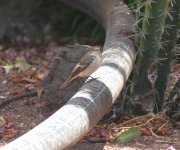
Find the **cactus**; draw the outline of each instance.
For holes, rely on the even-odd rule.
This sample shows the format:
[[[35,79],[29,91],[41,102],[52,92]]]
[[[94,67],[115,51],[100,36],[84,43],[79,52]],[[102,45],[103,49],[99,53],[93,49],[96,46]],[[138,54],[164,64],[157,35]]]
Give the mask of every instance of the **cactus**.
[[[137,8],[137,13],[136,18],[138,18],[137,22],[139,33],[137,33],[137,36],[141,35],[139,41],[139,49],[141,53],[139,53],[136,65],[137,70],[133,77],[132,87],[131,92],[136,101],[142,105],[150,102],[146,101],[153,101],[150,103],[154,103],[150,109],[153,110],[156,103],[157,112],[162,110],[163,102],[167,76],[168,76],[170,65],[174,56],[173,50],[177,42],[177,38],[178,22],[178,17],[180,4],[179,0],[167,0],[159,1],[151,0],[147,0],[144,2],[139,4],[139,8]],[[144,8],[144,13],[141,12],[142,8]],[[148,100],[147,96],[152,96]],[[147,99],[144,102],[143,98]],[[138,102],[139,99],[142,102]]]

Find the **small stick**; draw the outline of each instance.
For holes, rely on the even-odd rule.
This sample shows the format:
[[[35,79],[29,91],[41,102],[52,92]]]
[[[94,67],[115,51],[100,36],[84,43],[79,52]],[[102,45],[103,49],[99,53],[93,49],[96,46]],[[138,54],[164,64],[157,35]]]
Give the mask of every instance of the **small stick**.
[[[4,107],[5,106],[13,101],[15,101],[22,98],[27,97],[37,96],[38,92],[37,90],[30,90],[32,91],[28,91],[24,93],[13,96],[6,99],[1,102],[0,103],[0,108]]]

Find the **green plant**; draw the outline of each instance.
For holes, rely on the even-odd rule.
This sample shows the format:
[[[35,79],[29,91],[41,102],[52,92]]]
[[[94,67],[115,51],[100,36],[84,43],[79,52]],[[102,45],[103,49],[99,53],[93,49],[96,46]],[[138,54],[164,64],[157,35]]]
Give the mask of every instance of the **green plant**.
[[[74,9],[70,9],[67,14],[66,16],[68,17],[64,18],[63,24],[63,28],[64,34],[60,40],[64,42],[76,42],[80,40],[80,35],[85,39],[89,39],[88,42],[93,43],[94,43],[100,40],[104,37],[104,31],[100,24],[98,23],[90,17]]]

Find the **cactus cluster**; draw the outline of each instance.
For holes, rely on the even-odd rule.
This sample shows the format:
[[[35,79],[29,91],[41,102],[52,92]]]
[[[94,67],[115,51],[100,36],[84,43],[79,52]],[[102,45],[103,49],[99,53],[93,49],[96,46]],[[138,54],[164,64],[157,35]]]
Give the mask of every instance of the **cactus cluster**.
[[[135,26],[137,30],[136,36],[139,40],[139,45],[138,49],[139,53],[137,58],[136,67],[137,69],[134,74],[132,84],[131,93],[135,100],[143,106],[151,103],[155,104],[150,106],[149,110],[162,111],[165,105],[166,101],[164,101],[164,95],[167,81],[170,69],[173,62],[177,63],[177,61],[174,61],[175,57],[175,50],[177,54],[178,46],[178,33],[180,25],[179,23],[180,11],[180,0],[148,0],[142,1],[144,0],[139,0],[138,6],[135,11],[137,20]],[[151,98],[147,97],[151,95]]]

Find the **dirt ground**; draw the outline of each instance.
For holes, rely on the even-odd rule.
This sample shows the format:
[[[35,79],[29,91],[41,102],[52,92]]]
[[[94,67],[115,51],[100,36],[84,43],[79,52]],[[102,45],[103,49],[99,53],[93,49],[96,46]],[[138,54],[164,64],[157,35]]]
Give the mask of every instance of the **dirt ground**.
[[[133,141],[126,143],[128,144],[124,144],[102,143],[79,143],[77,144],[73,147],[68,150],[86,150],[84,149],[91,150],[173,150],[173,148],[177,150],[179,150],[180,149],[180,145],[178,144],[171,144],[163,143],[163,141],[159,142],[154,139],[151,137],[141,137]]]
[[[19,51],[14,48],[7,49],[1,48],[0,53],[0,102],[4,101],[8,96],[17,95],[32,89],[40,89],[42,85],[41,86],[41,81],[46,77],[50,68],[54,64],[53,59],[58,55],[55,51],[59,48],[56,44],[52,44],[40,49],[30,48],[26,51]],[[0,147],[10,142],[18,137],[22,135],[43,121],[55,112],[59,107],[55,107],[54,105],[50,105],[46,99],[35,97],[27,97],[14,101],[10,102],[8,105],[4,106],[0,109]],[[94,137],[90,133],[86,138],[82,140],[74,146],[68,149],[71,150],[131,150],[176,150],[180,149],[180,128],[173,128],[170,134],[160,137],[152,135],[142,135],[129,142],[125,144],[120,144],[116,142],[111,142],[104,140],[98,140],[102,137],[96,137],[96,133]],[[12,68],[16,66],[16,69]]]

